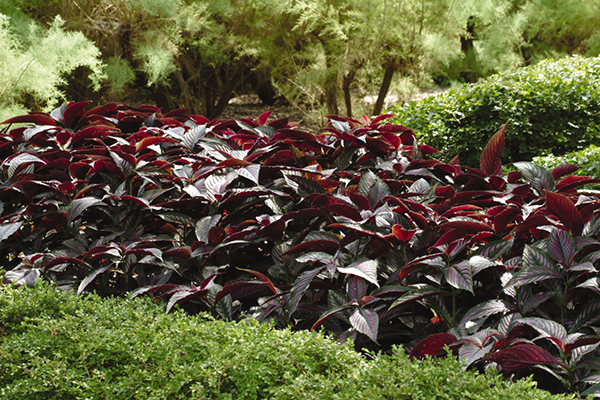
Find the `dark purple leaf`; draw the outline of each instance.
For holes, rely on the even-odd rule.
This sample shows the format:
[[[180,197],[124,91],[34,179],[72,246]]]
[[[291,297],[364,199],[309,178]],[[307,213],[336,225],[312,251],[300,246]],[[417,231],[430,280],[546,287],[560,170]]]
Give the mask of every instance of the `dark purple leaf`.
[[[522,369],[539,364],[555,364],[565,366],[557,360],[546,350],[533,344],[524,343],[520,343],[505,349],[494,352],[484,358],[483,361],[490,362],[494,362],[501,366],[503,370],[508,372]]]
[[[95,270],[83,279],[80,284],[77,291],[77,295],[79,296],[85,289],[97,276],[106,271],[107,271],[112,264],[111,264],[99,268]]]
[[[407,286],[393,285],[386,286],[382,286],[381,288],[375,289],[372,293],[371,291],[371,296],[382,298],[391,297],[397,297],[405,294],[408,290]]]
[[[261,282],[265,283],[272,291],[275,295],[278,295],[281,291],[277,288],[273,284],[270,279],[260,272],[248,269],[238,268],[238,269],[249,273],[253,275],[258,278]],[[281,298],[279,302],[282,302]]]
[[[426,285],[424,287],[416,288],[410,288],[411,290],[407,293],[403,295],[391,304],[388,309],[391,309],[395,307],[405,305],[413,301],[432,296],[445,293],[442,290]]]
[[[67,208],[67,223],[70,224],[84,212],[87,208],[101,205],[105,207],[105,203],[101,200],[97,198],[89,197],[82,197],[84,198],[79,198],[72,201]]]
[[[461,290],[465,290],[469,292],[473,293],[473,284],[472,273],[471,268],[469,262],[465,261],[454,265],[444,270],[445,274],[446,281],[452,286],[457,289]]]
[[[295,187],[294,185],[293,188],[301,197],[306,197],[312,194],[320,194],[325,193],[324,188],[317,182],[310,179],[305,178],[301,176],[293,175],[288,175],[287,178],[295,183]]]
[[[553,193],[549,191],[546,191],[546,209],[560,220],[567,230],[574,236],[580,236],[583,230],[584,224],[583,219],[579,211],[567,196],[557,193]]]
[[[473,307],[463,316],[461,321],[459,325],[464,327],[468,323],[487,318],[492,315],[500,313],[506,313],[511,310],[503,300],[496,299],[492,299],[481,303]]]
[[[521,217],[522,213],[520,209],[516,207],[508,207],[498,214],[494,216],[493,222],[496,234],[501,235],[506,231],[507,225],[514,225]]]
[[[69,257],[55,257],[46,264],[44,266],[45,269],[50,270],[55,266],[58,265],[68,264],[84,266],[85,267],[91,268],[91,266],[86,262],[77,258]]]
[[[8,166],[8,177],[12,178],[21,166],[33,163],[46,164],[46,161],[42,160],[37,156],[33,154],[23,152],[12,158],[8,160],[5,160],[3,164]]]
[[[190,300],[197,297],[204,296],[207,294],[208,290],[200,290],[196,288],[192,287],[193,288],[188,288],[177,291],[171,296],[168,303],[166,308],[166,312],[169,313],[173,307],[177,304],[181,304]]]
[[[555,192],[555,180],[551,173],[542,167],[530,162],[517,162],[512,164],[521,171],[523,179],[531,184],[541,195],[544,191]]]
[[[311,332],[312,331],[321,324],[324,320],[337,313],[352,308],[349,306],[339,306],[325,312],[313,325],[311,328]]]
[[[95,138],[109,135],[112,133],[119,132],[114,127],[106,125],[93,125],[80,130],[73,134],[72,139],[72,144],[76,145],[80,140],[90,138]]]
[[[571,164],[564,164],[554,168],[551,172],[552,175],[555,180],[556,181],[566,175],[568,175],[572,174],[580,168],[576,166]]]
[[[368,199],[371,208],[375,207],[384,197],[388,196],[392,193],[386,183],[382,181],[379,177],[369,170],[364,173],[358,185],[359,193]]]
[[[476,255],[478,256],[473,256],[469,259],[469,263],[471,267],[473,277],[474,276],[484,270],[488,268],[497,266],[496,260],[495,262],[485,257],[480,256]]]
[[[37,268],[22,268],[20,269],[14,269],[5,273],[4,278],[7,283],[11,283],[16,286],[25,285],[29,287],[33,286],[40,276],[40,270]]]
[[[521,304],[521,310],[522,314],[527,314],[531,311],[535,310],[542,304],[546,301],[555,295],[551,292],[542,292],[526,297]]]
[[[166,292],[172,290],[180,285],[174,284],[159,283],[157,284],[138,288],[131,292],[130,297],[132,299],[144,294],[149,293],[162,292]]]
[[[356,276],[351,276],[347,283],[347,288],[346,293],[350,299],[359,301],[366,295],[368,284],[366,280],[360,277]]]
[[[377,342],[377,338],[379,322],[379,318],[377,313],[373,310],[359,307],[351,314],[350,318],[350,322],[353,328],[359,332],[368,336],[372,341]]]
[[[452,333],[438,333],[427,336],[429,337],[420,340],[417,344],[411,351],[409,355],[409,360],[417,359],[421,359],[427,356],[438,356],[446,353],[445,348],[457,340],[457,339]]]
[[[340,155],[338,155],[332,165],[332,167],[338,171],[344,171],[351,165],[353,157],[359,149],[359,147],[350,147],[345,149]]]
[[[28,115],[24,115],[11,118],[0,123],[0,125],[18,123],[32,123],[38,125],[49,125],[58,126],[58,122],[47,114],[43,113],[29,113]]]
[[[494,134],[485,147],[480,158],[480,169],[490,175],[500,176],[502,173],[502,169],[501,156],[504,148],[506,124],[504,124],[499,131]]]
[[[15,233],[22,226],[24,222],[22,221],[17,221],[19,222],[6,223],[2,223],[0,226],[0,242],[4,241],[5,240]]]
[[[574,350],[584,346],[594,345],[599,343],[600,341],[600,337],[596,336],[585,336],[587,337],[582,337],[578,338],[571,343],[566,344],[565,347],[565,351],[568,355],[570,353]],[[589,350],[590,351],[594,350],[593,349],[593,348]]]
[[[398,280],[399,285],[404,279],[407,276],[416,269],[420,267],[425,267],[429,266],[437,268],[444,268],[447,264],[439,254],[429,254],[424,256],[416,258],[403,266],[399,273]]]
[[[378,262],[375,260],[361,259],[357,261],[346,267],[338,267],[337,270],[341,273],[354,275],[362,278],[378,286],[379,288],[377,272]]]
[[[562,179],[556,185],[557,192],[566,192],[573,188],[587,184],[597,183],[600,182],[600,179],[587,177],[583,176],[567,176]]]
[[[85,114],[84,108],[91,102],[89,101],[81,101],[83,102],[72,103],[68,105],[64,111],[63,116],[65,127],[70,128],[75,128],[74,124],[82,118]]]
[[[378,230],[383,231],[383,229],[379,229],[375,226],[365,224],[343,223],[335,223],[327,226],[327,228],[348,229],[352,230],[359,233],[363,235],[376,237],[380,239],[387,245],[391,248],[392,246],[389,241],[384,234],[377,231]],[[343,245],[350,243],[349,241]],[[341,242],[344,243],[344,241]]]
[[[523,249],[522,262],[524,268],[543,268],[551,270],[554,270],[555,262],[544,252],[537,247],[531,246],[526,245],[524,251]]]
[[[443,223],[439,225],[440,229],[456,229],[466,233],[473,234],[485,231],[493,232],[493,228],[486,224],[481,222],[473,221],[457,220]]]
[[[548,268],[541,266],[534,266],[532,267],[528,267],[523,269],[519,272],[505,285],[503,289],[506,293],[513,288],[516,287],[533,283],[538,283],[543,281],[552,279],[557,280],[562,278],[562,274],[553,268]]]
[[[564,263],[567,267],[570,266],[577,252],[575,241],[569,233],[561,229],[555,229],[551,233],[548,240],[548,253],[555,261]]]
[[[600,319],[600,299],[596,298],[585,303],[578,312],[572,327],[570,328],[570,332],[576,332],[582,327],[595,322]]]
[[[258,281],[242,281],[226,285],[219,291],[215,297],[215,305],[224,297],[231,294],[233,300],[240,299],[249,296],[259,294],[263,295],[264,292],[268,292],[268,286],[262,282]]]
[[[352,205],[344,201],[339,201],[337,202],[332,202],[323,206],[323,208],[327,209],[337,215],[346,217],[358,222],[362,220],[361,216],[357,209]]]
[[[540,335],[540,337],[550,339],[556,344],[564,351],[564,344],[567,340],[567,333],[566,329],[562,325],[555,321],[542,318],[533,317],[531,318],[521,318],[519,321],[520,324],[524,324],[529,326],[535,329]]]
[[[458,354],[460,361],[464,368],[468,367],[479,360],[487,355],[494,347],[494,343],[491,343],[485,346],[476,344],[466,340],[469,338],[464,338],[460,340],[467,341],[460,346]]]
[[[312,241],[307,241],[294,246],[285,252],[284,255],[294,254],[298,253],[321,252],[332,254],[336,252],[339,249],[340,245],[339,243],[331,240],[310,240]]]
[[[288,313],[290,319],[298,307],[298,305],[304,294],[309,287],[314,277],[318,275],[325,267],[320,267],[313,270],[306,271],[299,276],[295,281],[291,290],[290,291],[290,296],[288,306]]]

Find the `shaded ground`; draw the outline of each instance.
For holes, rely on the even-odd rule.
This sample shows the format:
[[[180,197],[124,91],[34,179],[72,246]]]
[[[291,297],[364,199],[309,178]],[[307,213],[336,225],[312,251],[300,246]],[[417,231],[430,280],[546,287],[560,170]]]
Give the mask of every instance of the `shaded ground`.
[[[270,117],[270,121],[276,119],[289,117],[291,122],[300,122],[300,127],[304,130],[315,132],[319,131],[328,121],[318,110],[305,109],[300,107],[282,103],[269,106],[262,103],[256,94],[244,94],[230,100],[227,106],[220,117],[220,119],[256,118],[263,113],[269,111],[273,111]],[[420,92],[411,97],[411,100],[420,100],[427,97],[441,93],[447,88],[436,88],[434,89]],[[386,99],[388,105],[398,104],[398,98],[391,95]],[[369,105],[375,101],[374,96],[368,96],[363,99],[364,105]]]
[[[285,104],[264,105],[256,94],[246,94],[231,99],[229,103],[219,118],[222,119],[256,118],[263,113],[269,111],[273,111],[270,117],[269,121],[282,118],[290,118],[290,122],[299,122],[303,130],[314,132],[318,131],[327,122],[325,118],[322,118],[318,112],[314,110],[310,110]]]

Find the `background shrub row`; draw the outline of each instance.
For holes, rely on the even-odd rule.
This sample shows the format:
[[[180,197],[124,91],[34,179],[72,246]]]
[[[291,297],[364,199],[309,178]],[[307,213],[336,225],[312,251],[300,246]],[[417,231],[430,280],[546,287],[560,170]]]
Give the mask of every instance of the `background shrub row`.
[[[593,143],[600,133],[600,58],[585,58],[576,56],[556,61],[543,61],[536,65],[520,69],[510,73],[495,75],[479,82],[404,106],[398,106],[391,111],[398,115],[392,120],[414,128],[420,141],[428,144],[443,152],[441,158],[448,161],[458,153],[462,164],[474,167],[478,165],[478,154],[482,151],[490,136],[506,122],[506,146],[502,157],[505,162],[530,160],[534,157],[550,153],[558,156],[570,151],[581,149]]]

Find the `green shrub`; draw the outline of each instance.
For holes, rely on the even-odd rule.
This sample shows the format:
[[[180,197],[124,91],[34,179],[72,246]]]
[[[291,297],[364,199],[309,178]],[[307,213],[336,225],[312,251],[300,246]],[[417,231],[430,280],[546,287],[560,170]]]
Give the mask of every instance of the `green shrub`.
[[[447,161],[459,153],[462,165],[478,166],[479,156],[487,141],[501,126],[504,121],[508,123],[505,149],[503,154],[505,162],[528,160],[549,150],[556,155],[583,148],[591,143],[600,130],[600,58],[585,58],[576,56],[556,61],[547,61],[506,74],[495,75],[479,83],[466,86],[459,90],[451,90],[440,95],[395,108],[391,111],[399,115],[393,121],[413,128],[419,135],[420,141],[444,152],[443,157]]]
[[[544,167],[549,170],[550,170],[564,164],[572,164],[581,168],[574,173],[583,176],[587,176],[595,178],[600,178],[600,148],[594,145],[590,145],[590,146],[582,150],[567,153],[560,156],[551,155],[534,157],[533,159],[534,163]]]
[[[69,293],[39,284],[32,289],[0,287],[0,396],[4,399],[95,399],[102,398],[171,399],[175,398],[226,399],[430,399],[435,398],[458,399],[553,399],[564,398],[535,389],[531,379],[509,383],[497,374],[482,375],[472,371],[464,372],[455,358],[410,362],[401,348],[396,348],[393,356],[380,355],[370,362],[353,350],[350,344],[340,345],[316,333],[293,333],[288,330],[272,330],[269,326],[256,323],[233,323],[211,320],[204,315],[190,316],[181,312],[165,314],[162,308],[145,299],[126,300],[113,298],[102,299],[93,294],[81,299]]]

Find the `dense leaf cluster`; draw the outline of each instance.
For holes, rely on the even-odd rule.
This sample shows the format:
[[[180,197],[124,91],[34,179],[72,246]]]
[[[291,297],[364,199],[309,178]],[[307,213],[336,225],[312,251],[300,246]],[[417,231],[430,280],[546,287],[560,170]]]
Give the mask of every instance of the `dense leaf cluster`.
[[[476,166],[478,162],[477,155],[482,150],[490,136],[504,123],[508,123],[504,160],[508,162],[526,160],[550,152],[557,156],[592,144],[599,132],[600,120],[600,58],[584,58],[578,56],[557,61],[547,61],[506,74],[495,75],[476,84],[466,86],[459,90],[453,90],[392,110],[399,115],[393,121],[410,126],[417,132],[419,139],[442,151],[446,162],[458,154],[465,165]]]
[[[192,312],[209,311],[228,320],[250,317],[282,327],[324,330],[343,341],[351,338],[359,348],[386,348],[403,342],[413,358],[444,353],[443,346],[449,346],[466,366],[492,366],[510,373],[538,366],[569,390],[597,390],[599,368],[597,364],[600,257],[600,202],[594,194],[576,190],[598,180],[570,175],[578,168],[567,164],[549,171],[530,162],[513,163],[518,170],[501,175],[506,125],[491,138],[481,156],[479,169],[461,167],[456,158],[447,163],[428,158],[436,149],[418,143],[410,128],[385,122],[389,115],[359,120],[333,116],[321,134],[306,133],[287,120],[268,121],[268,112],[255,119],[220,121],[174,111],[163,116],[158,108],[110,104],[85,111],[86,103],[70,103],[49,114],[33,113],[6,122],[31,124],[2,132],[0,148],[2,160],[0,251],[8,270],[4,279],[17,284],[31,284],[41,277],[73,291],[163,298],[170,312],[177,303]]]
[[[485,400],[558,399],[573,398],[550,394],[537,389],[531,379],[510,382],[498,374],[480,374],[474,371],[464,371],[455,358],[410,362],[401,347],[392,356],[371,355],[369,362],[347,345],[342,346],[316,333],[274,330],[266,324],[250,323],[230,323],[212,320],[206,315],[191,316],[178,312],[168,314],[147,299],[102,299],[93,294],[84,298],[43,285],[28,290],[0,287],[0,396],[6,400],[41,399],[191,399],[349,399],[429,399],[433,398]]]

